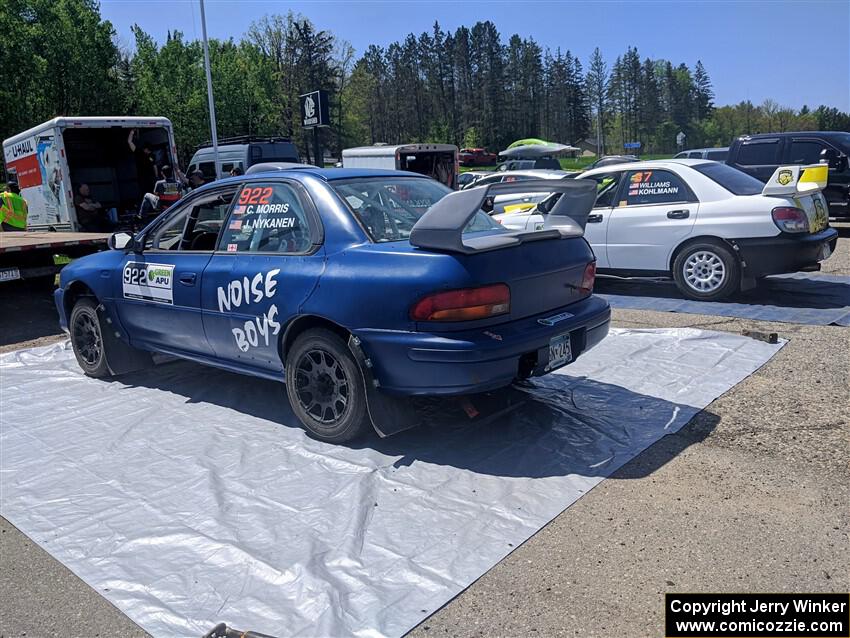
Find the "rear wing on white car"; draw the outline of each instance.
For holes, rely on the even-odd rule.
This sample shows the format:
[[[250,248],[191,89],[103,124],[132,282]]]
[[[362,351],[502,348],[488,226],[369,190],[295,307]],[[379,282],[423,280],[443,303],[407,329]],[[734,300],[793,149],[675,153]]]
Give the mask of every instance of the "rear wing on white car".
[[[825,188],[828,180],[828,164],[816,164],[804,166],[798,165],[779,166],[766,184],[762,192],[764,196],[788,196],[792,197],[814,193]]]

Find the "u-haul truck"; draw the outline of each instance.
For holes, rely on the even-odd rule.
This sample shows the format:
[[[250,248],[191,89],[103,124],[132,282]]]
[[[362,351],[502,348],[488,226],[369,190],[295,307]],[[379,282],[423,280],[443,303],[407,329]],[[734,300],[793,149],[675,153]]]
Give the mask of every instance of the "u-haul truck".
[[[28,230],[80,230],[74,205],[74,198],[80,185],[84,183],[89,185],[91,197],[101,203],[105,211],[114,208],[119,214],[137,211],[145,193],[153,187],[140,176],[140,149],[148,148],[158,166],[169,165],[176,169],[177,156],[171,121],[162,117],[58,117],[5,140],[3,144],[7,181],[17,181],[29,209]],[[133,151],[127,141],[133,128],[139,130],[132,140],[138,151]]]

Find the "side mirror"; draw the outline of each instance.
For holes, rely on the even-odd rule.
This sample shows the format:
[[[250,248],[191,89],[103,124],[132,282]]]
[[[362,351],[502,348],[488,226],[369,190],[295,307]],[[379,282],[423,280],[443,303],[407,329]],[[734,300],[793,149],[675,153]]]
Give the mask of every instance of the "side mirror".
[[[123,232],[113,233],[108,239],[108,247],[113,250],[123,250],[129,246],[132,242],[133,238],[130,234]]]
[[[830,169],[833,169],[839,172],[842,172],[848,168],[848,160],[847,155],[836,152],[834,149],[825,149],[821,151],[820,158],[821,163],[826,163]]]

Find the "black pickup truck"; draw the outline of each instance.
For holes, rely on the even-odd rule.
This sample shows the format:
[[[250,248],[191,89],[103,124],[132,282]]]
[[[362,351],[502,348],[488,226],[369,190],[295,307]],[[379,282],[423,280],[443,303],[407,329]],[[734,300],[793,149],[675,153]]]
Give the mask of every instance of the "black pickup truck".
[[[730,146],[726,163],[765,182],[771,177],[779,165],[806,165],[826,162],[829,166],[829,179],[824,194],[828,201],[830,218],[846,220],[850,219],[850,169],[847,164],[850,153],[850,133],[837,131],[804,131],[750,135],[738,137]]]

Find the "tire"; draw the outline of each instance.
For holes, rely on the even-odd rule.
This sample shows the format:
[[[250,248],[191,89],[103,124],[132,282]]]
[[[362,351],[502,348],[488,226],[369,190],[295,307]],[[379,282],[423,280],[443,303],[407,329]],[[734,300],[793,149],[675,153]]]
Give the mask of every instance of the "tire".
[[[73,350],[78,363],[86,375],[97,378],[111,377],[106,355],[106,342],[104,338],[104,329],[97,308],[98,304],[93,298],[84,297],[79,299],[73,307],[69,321],[69,329]]]
[[[740,265],[738,259],[727,246],[715,241],[701,241],[686,246],[679,252],[674,261],[672,274],[677,287],[683,295],[693,300],[714,301],[723,299],[737,292],[740,286]]]
[[[326,329],[309,329],[297,337],[286,357],[285,368],[287,394],[293,411],[310,435],[320,440],[333,443],[345,443],[363,435],[371,427],[367,416],[366,393],[361,370],[345,342],[336,334]]]

